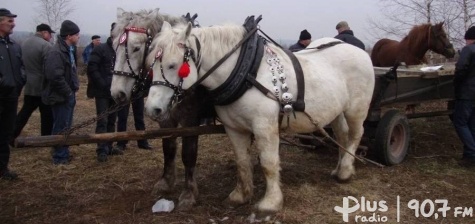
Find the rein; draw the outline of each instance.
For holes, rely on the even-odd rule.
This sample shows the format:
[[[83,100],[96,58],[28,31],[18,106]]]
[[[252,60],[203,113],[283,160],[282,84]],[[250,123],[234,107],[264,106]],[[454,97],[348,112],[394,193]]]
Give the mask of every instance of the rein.
[[[194,90],[199,85],[209,76],[222,64],[238,49],[240,48],[242,44],[248,40],[258,29],[256,26],[255,28],[254,28],[246,34],[246,36],[239,42],[225,55],[212,67],[200,78],[190,87],[190,90]]]

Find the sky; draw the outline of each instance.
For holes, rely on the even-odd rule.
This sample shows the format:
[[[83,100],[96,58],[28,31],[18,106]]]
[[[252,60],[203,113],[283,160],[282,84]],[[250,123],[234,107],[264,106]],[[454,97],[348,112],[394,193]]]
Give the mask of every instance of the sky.
[[[380,17],[380,6],[377,0],[172,0],[71,0],[71,5],[75,10],[66,18],[75,22],[80,28],[82,34],[108,34],[111,22],[115,21],[118,7],[128,11],[135,11],[143,9],[149,9],[160,8],[160,12],[178,16],[182,15],[188,12],[198,14],[198,21],[201,26],[206,26],[229,23],[242,24],[248,15],[262,15],[263,19],[260,23],[260,28],[273,39],[297,40],[301,31],[306,28],[312,35],[312,39],[337,35],[335,27],[338,22],[343,20],[347,21],[357,37],[367,44],[375,42],[368,31],[368,18],[376,19]],[[37,17],[38,0],[2,0],[0,7],[9,9],[12,13],[17,14],[15,31],[34,31],[37,25],[35,21]]]

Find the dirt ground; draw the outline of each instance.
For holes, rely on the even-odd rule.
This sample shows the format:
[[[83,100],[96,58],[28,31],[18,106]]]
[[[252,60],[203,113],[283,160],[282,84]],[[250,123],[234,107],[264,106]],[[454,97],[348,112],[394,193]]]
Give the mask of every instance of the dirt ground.
[[[176,202],[183,185],[183,166],[180,161],[180,152],[177,157],[177,187],[173,194],[151,195],[151,190],[162,173],[163,159],[160,139],[149,140],[154,150],[150,151],[138,149],[135,142],[130,142],[124,155],[111,157],[107,163],[96,162],[95,144],[72,146],[71,151],[74,156],[72,163],[75,167],[68,169],[53,166],[49,148],[12,149],[11,168],[19,173],[20,179],[12,182],[0,180],[0,223],[36,224],[41,223],[228,223],[244,223],[248,215],[252,212],[253,204],[263,196],[265,187],[264,176],[255,159],[255,194],[252,203],[236,208],[228,208],[221,203],[233,189],[236,182],[236,169],[230,143],[225,135],[201,136],[196,175],[200,192],[197,204],[191,212],[174,212],[163,214],[153,214],[151,210],[153,204],[162,197]],[[337,150],[320,147],[314,150],[285,145],[281,145],[282,187],[284,195],[284,207],[271,222],[278,223],[343,223],[343,216],[334,210],[335,206],[342,206],[344,197],[350,196],[360,199],[364,196],[367,201],[386,204],[387,210],[377,211],[375,217],[387,223],[397,223],[397,199],[400,195],[400,223],[475,223],[475,217],[454,217],[455,207],[475,207],[475,185],[474,170],[457,166],[457,160],[461,157],[462,147],[447,117],[410,120],[412,135],[409,155],[401,165],[382,168],[369,164],[356,163],[356,175],[350,183],[340,184],[331,178],[330,173],[337,163]],[[74,122],[78,124],[95,116],[94,100],[85,98],[85,77],[81,77],[81,87],[76,108]],[[39,135],[39,113],[35,112],[23,132],[23,136]],[[435,214],[428,218],[416,217],[413,210],[408,208],[408,202],[415,198],[423,205],[419,212],[432,215],[430,204],[434,204]],[[349,216],[350,223],[355,223],[356,216],[371,217],[373,212],[359,210]],[[439,210],[444,208],[436,199],[446,199],[450,208],[445,218]],[[78,134],[95,132],[92,125],[78,131]],[[146,128],[158,128],[155,123],[148,119]],[[129,129],[133,128],[132,117],[129,118]]]

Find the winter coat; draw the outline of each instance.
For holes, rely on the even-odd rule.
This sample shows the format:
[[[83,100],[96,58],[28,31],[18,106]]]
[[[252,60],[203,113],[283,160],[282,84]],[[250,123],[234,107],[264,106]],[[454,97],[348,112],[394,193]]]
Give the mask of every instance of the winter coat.
[[[336,36],[334,37],[337,39],[339,39],[347,43],[351,44],[364,50],[365,50],[365,46],[362,41],[355,37],[353,31],[351,30],[346,30],[344,31],[343,31]]]
[[[454,78],[454,82],[455,98],[459,100],[471,100],[475,101],[475,44],[471,44],[466,46],[461,50],[459,59],[456,64],[456,66]]]
[[[0,36],[0,98],[18,98],[24,85],[26,81],[26,77],[24,73],[24,69],[22,59],[22,54],[21,47],[8,37],[8,36],[4,38]]]
[[[297,43],[289,47],[289,50],[292,52],[297,52],[306,48],[306,47],[298,42]]]
[[[40,96],[44,88],[44,63],[46,56],[48,52],[52,47],[51,43],[43,39],[40,34],[36,34],[29,38],[22,43],[22,49],[23,53],[22,58],[25,66],[25,70],[27,81],[24,90],[24,95],[35,96]]]
[[[46,81],[45,88],[42,94],[42,102],[48,105],[53,105],[62,103],[66,101],[70,95],[75,93],[79,88],[79,84],[77,74],[77,69],[73,69],[69,54],[69,47],[62,38],[58,36],[57,42],[47,54],[45,62],[45,75]],[[77,63],[76,54],[74,51],[75,62]],[[74,67],[78,67],[75,64]]]
[[[95,47],[91,53],[88,64],[87,69],[88,81],[87,92],[87,96],[90,98],[96,97],[101,98],[110,98],[111,94],[110,90],[112,81],[112,61],[115,56],[115,52],[112,46],[112,40],[109,36],[106,43],[103,43]]]

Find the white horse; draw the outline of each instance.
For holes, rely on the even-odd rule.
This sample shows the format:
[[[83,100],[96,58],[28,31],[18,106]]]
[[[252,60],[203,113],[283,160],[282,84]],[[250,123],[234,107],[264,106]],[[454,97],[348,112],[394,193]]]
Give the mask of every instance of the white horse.
[[[359,48],[343,43],[322,50],[312,49],[303,50],[295,54],[304,70],[306,112],[295,112],[295,119],[292,113],[280,121],[279,116],[282,104],[264,94],[254,87],[250,88],[236,101],[228,105],[215,107],[234,148],[237,163],[238,179],[236,187],[229,195],[228,200],[234,204],[242,204],[248,202],[253,195],[252,165],[250,155],[251,136],[253,133],[266,180],[266,193],[256,206],[259,215],[277,212],[284,205],[280,184],[279,129],[293,132],[304,133],[312,132],[330,124],[334,131],[338,142],[349,152],[354,154],[363,134],[363,123],[367,115],[374,87],[375,77],[371,61],[368,54]],[[232,25],[201,28],[192,28],[190,24],[185,27],[177,26],[173,28],[168,23],[164,23],[160,34],[152,41],[153,49],[148,59],[150,64],[155,61],[153,80],[179,86],[180,78],[177,73],[184,62],[184,53],[192,49],[202,55],[197,66],[194,61],[189,60],[190,70],[189,76],[183,79],[182,88],[188,89],[240,41],[246,33],[244,27]],[[297,96],[297,84],[295,72],[289,58],[283,50],[271,43],[267,43],[264,57],[261,61],[256,80],[269,90],[275,89],[274,80],[267,58],[278,58],[286,76],[285,82],[288,87],[288,93]],[[175,91],[164,85],[155,85],[151,87],[145,107],[148,115],[159,120],[168,116]],[[237,62],[240,50],[237,50],[207,78],[201,84],[212,91],[226,81]],[[341,180],[348,180],[355,172],[353,163],[355,158],[341,149],[339,162],[332,174]],[[313,42],[310,47],[339,40],[331,38],[323,38]],[[277,86],[282,88],[283,84],[277,81]],[[282,96],[283,89],[279,94],[279,100]],[[199,51],[196,42],[201,46]]]
[[[113,45],[116,50],[116,58],[114,68],[114,74],[111,87],[111,94],[117,103],[125,103],[131,100],[134,87],[138,91],[145,90],[146,86],[142,86],[149,67],[145,65],[145,61],[146,57],[149,52],[148,47],[153,37],[160,31],[163,21],[167,21],[173,24],[187,24],[187,20],[193,20],[195,17],[176,17],[160,13],[158,8],[151,10],[143,10],[136,12],[127,12],[118,7],[116,25],[113,31]],[[199,193],[194,174],[196,164],[198,145],[198,136],[188,136],[182,138],[182,160],[185,167],[185,186],[179,198],[177,210],[190,210],[195,203]],[[175,186],[176,174],[175,158],[176,154],[176,138],[163,138],[164,167],[162,176],[155,185],[152,194],[153,195],[160,191],[165,192],[174,190]],[[200,118],[197,114],[192,112],[191,115],[179,115],[174,118],[159,122],[160,126],[164,128],[177,127],[178,123],[186,127],[199,125]],[[189,97],[187,100],[199,104],[200,102]],[[180,112],[184,109],[176,109]]]

